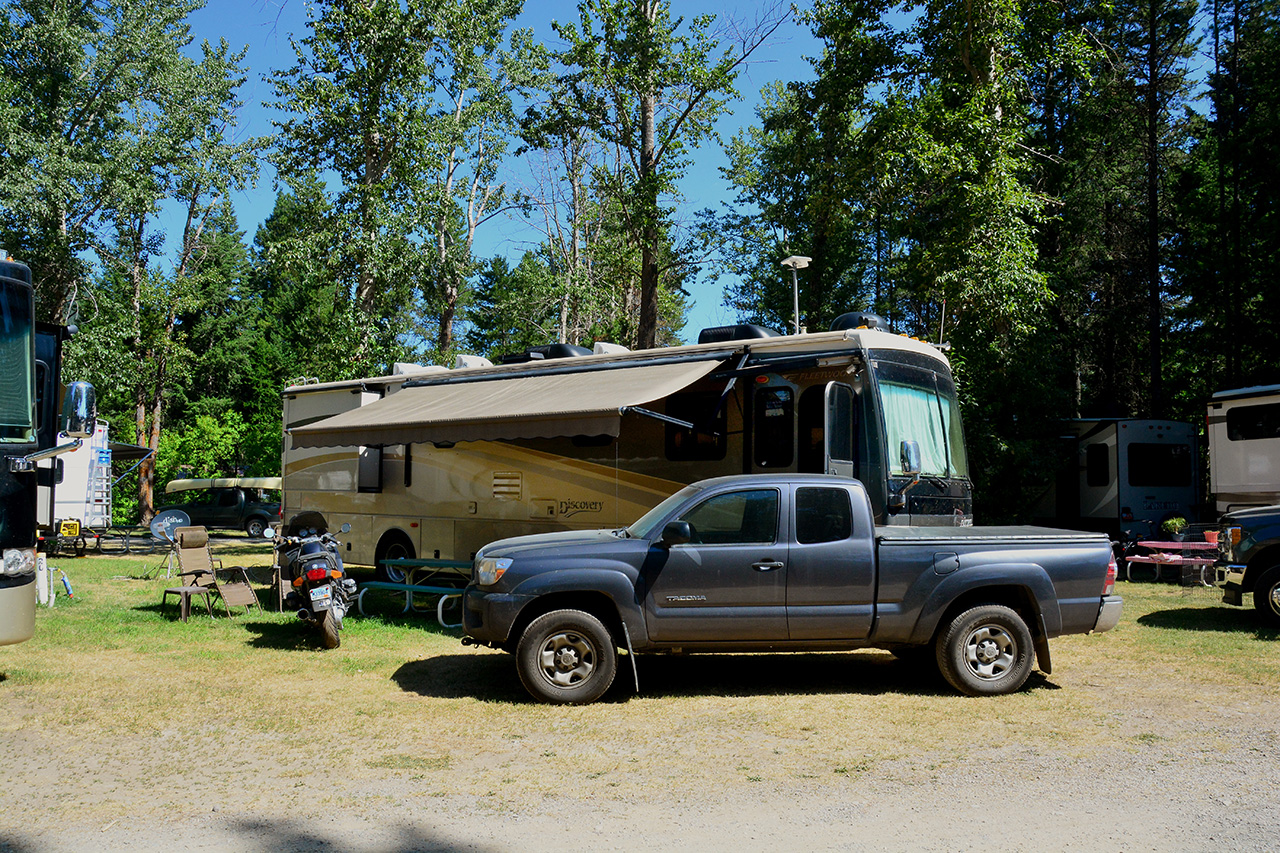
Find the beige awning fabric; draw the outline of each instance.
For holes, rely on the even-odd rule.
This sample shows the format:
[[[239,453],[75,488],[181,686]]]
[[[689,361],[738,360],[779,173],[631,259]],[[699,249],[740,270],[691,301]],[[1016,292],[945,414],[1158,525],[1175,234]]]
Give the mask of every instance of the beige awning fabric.
[[[480,381],[409,387],[363,407],[290,430],[294,447],[362,446],[588,435],[619,435],[622,408],[651,402],[685,388],[719,367],[719,359],[656,364],[569,373],[502,378],[497,376]]]
[[[223,488],[233,488],[282,489],[282,477],[243,477],[239,478],[176,479],[169,482],[165,488],[166,493],[172,493],[181,491]]]

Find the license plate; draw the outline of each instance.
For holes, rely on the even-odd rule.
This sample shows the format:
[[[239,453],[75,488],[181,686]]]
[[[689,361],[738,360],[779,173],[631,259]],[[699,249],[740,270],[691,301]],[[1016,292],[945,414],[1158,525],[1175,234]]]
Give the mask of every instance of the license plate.
[[[325,586],[315,587],[310,590],[310,596],[313,610],[320,609],[326,609],[330,607],[332,595],[330,586],[326,585]]]

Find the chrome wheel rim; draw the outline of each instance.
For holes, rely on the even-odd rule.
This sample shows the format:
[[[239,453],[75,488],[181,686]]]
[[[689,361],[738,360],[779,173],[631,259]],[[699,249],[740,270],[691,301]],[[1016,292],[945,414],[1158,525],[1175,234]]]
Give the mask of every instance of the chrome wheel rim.
[[[981,679],[990,681],[1002,678],[1013,668],[1018,655],[1017,643],[1013,636],[999,625],[982,625],[970,632],[964,645],[964,656],[966,664],[973,675]]]
[[[546,680],[557,687],[564,688],[573,687],[583,682],[590,677],[596,665],[596,651],[594,645],[581,633],[570,631],[562,631],[551,635],[543,644],[539,652],[539,658],[541,673]]]
[[[1280,615],[1280,582],[1272,586],[1267,592],[1267,601],[1273,613]]]

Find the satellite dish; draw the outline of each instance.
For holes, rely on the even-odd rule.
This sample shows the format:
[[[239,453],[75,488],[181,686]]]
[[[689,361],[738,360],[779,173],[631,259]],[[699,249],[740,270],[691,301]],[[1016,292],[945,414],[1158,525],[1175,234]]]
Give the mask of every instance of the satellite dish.
[[[190,526],[190,517],[181,510],[171,509],[157,514],[150,523],[150,530],[153,537],[169,542],[174,541],[173,531],[180,527]]]

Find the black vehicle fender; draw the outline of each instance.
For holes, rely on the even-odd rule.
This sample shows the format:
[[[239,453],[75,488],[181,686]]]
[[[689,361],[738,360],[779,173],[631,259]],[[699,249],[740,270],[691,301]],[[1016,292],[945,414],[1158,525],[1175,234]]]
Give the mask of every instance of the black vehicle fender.
[[[575,568],[571,570],[545,572],[533,575],[511,590],[512,594],[527,598],[527,602],[518,612],[506,635],[512,640],[517,639],[529,623],[543,614],[558,609],[579,609],[591,613],[601,619],[613,634],[615,642],[625,648],[628,638],[624,633],[623,626],[634,648],[647,647],[647,628],[642,608],[637,600],[635,580],[626,572],[605,568]]]
[[[918,610],[919,615],[911,634],[911,644],[925,644],[931,641],[944,617],[979,603],[1005,604],[1022,613],[1030,629],[1040,642],[1061,633],[1062,620],[1054,584],[1042,566],[1032,563],[1020,564],[994,563],[969,567],[946,576],[929,590],[921,590],[924,600]],[[913,603],[908,600],[903,602],[905,610],[914,609]]]

